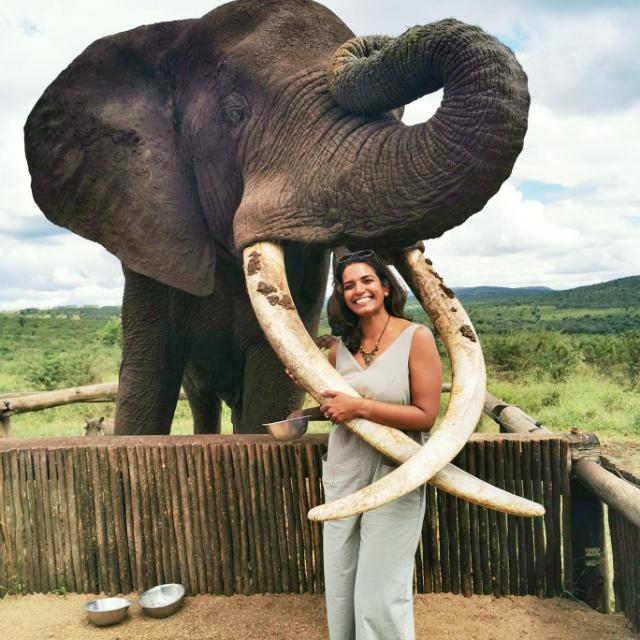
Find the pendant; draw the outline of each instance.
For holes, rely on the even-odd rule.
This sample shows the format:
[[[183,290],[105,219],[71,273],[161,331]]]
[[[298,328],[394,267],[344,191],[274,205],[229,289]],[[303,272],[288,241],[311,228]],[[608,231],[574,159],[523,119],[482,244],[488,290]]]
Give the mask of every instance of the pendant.
[[[371,362],[375,356],[377,351],[379,351],[377,345],[374,349],[369,352],[364,351],[364,349],[360,348],[360,352],[362,356],[364,362],[367,367]]]

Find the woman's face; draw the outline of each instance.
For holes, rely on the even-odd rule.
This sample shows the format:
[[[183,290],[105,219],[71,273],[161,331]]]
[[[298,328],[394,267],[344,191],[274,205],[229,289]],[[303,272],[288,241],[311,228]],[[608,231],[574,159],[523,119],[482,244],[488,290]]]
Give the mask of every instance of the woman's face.
[[[388,287],[382,284],[374,269],[369,264],[356,262],[348,265],[344,270],[342,276],[342,285],[344,301],[348,308],[360,317],[369,316],[379,312],[384,306],[384,299],[388,292]]]

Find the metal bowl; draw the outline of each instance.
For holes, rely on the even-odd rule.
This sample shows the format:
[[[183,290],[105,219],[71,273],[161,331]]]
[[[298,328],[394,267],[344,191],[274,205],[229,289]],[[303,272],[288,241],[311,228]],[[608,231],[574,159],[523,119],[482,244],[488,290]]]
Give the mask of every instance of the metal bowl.
[[[283,441],[292,441],[302,436],[307,431],[309,419],[308,415],[296,418],[269,423],[263,425],[272,436],[278,440]]]
[[[179,584],[164,584],[152,588],[146,591],[140,596],[139,603],[144,613],[152,617],[161,618],[167,617],[173,614],[181,607],[184,602],[185,596],[185,590],[183,586]]]
[[[122,621],[126,617],[131,602],[125,598],[115,597],[96,599],[86,603],[84,607],[88,614],[88,618],[91,623],[97,626],[106,626],[116,624]]]

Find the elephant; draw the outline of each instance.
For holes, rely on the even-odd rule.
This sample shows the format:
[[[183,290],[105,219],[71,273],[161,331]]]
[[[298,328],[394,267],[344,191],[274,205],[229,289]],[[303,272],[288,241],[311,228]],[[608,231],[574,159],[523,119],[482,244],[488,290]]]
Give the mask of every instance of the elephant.
[[[262,423],[279,419],[300,405],[303,395],[284,375],[285,364],[315,399],[328,387],[356,394],[323,359],[313,342],[322,305],[331,249],[341,247],[374,249],[391,258],[425,306],[449,351],[453,369],[451,401],[442,425],[422,448],[400,431],[354,418],[345,425],[402,466],[363,492],[310,512],[314,519],[341,517],[379,506],[430,479],[454,494],[513,513],[539,516],[541,507],[484,484],[449,464],[474,429],[482,408],[485,378],[481,348],[465,312],[414,243],[438,237],[481,210],[508,177],[523,146],[529,103],[526,75],[510,50],[480,28],[451,19],[412,28],[399,37],[356,37],[332,11],[310,0],[235,0],[196,19],[148,25],[98,40],[81,53],[44,92],[25,123],[25,146],[35,202],[50,220],[102,245],[121,260],[125,277],[123,304],[123,354],[117,403],[116,434],[168,434],[182,381],[188,395],[197,434],[218,432],[222,399],[231,406],[235,433],[260,432]],[[404,105],[443,86],[445,95],[434,117],[419,125],[407,126],[400,121]]]

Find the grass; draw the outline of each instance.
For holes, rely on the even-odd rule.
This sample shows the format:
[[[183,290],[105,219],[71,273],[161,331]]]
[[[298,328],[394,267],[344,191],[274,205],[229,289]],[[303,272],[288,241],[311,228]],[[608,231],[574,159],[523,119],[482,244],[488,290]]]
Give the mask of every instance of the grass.
[[[549,429],[566,432],[573,427],[602,434],[636,438],[640,432],[640,393],[630,390],[625,390],[605,376],[582,373],[575,373],[563,382],[547,381],[497,381],[489,383],[489,390],[493,395],[518,406]]]
[[[545,380],[489,381],[488,390],[497,397],[517,406],[551,430],[565,432],[574,427],[603,436],[637,438],[640,433],[640,394],[622,388],[604,376],[581,373],[576,373],[563,382]],[[87,403],[64,406],[16,416],[12,419],[14,436],[21,437],[81,436],[83,431],[85,417],[113,417],[115,407],[114,403]],[[187,402],[179,402],[172,426],[172,435],[186,435],[193,432],[190,410]],[[223,404],[222,433],[232,433],[229,408]],[[311,422],[309,433],[320,433],[329,432],[330,422]],[[477,430],[485,432],[497,431],[497,425],[489,418],[484,416]],[[448,401],[448,394],[443,394],[441,416]],[[308,396],[304,406],[313,406],[314,400]]]
[[[494,395],[520,407],[527,413],[553,430],[566,431],[575,426],[584,431],[593,431],[603,437],[636,438],[640,433],[640,380],[634,377],[638,372],[638,334],[570,335],[545,331],[512,331],[506,334],[484,330],[480,332],[489,372],[489,391]],[[53,388],[117,380],[120,354],[118,320],[112,315],[102,315],[93,312],[88,318],[81,314],[69,317],[0,313],[0,393],[5,392]],[[13,433],[18,437],[81,436],[85,417],[113,417],[115,408],[113,403],[88,403],[71,405],[12,417]],[[570,321],[579,316],[606,317],[613,310],[601,308],[586,310],[537,306],[488,307],[480,306],[482,317],[473,316],[475,322],[492,319],[495,330],[506,317],[511,322],[520,317],[521,327],[528,325],[523,320],[537,314],[550,320],[562,312]],[[173,422],[172,434],[192,434],[191,414],[187,402],[179,402]],[[222,433],[232,433],[228,406],[223,406]],[[327,432],[330,426],[329,422],[312,422],[310,433]],[[478,429],[495,432],[497,426],[489,419],[484,417]],[[416,322],[421,319],[420,313],[412,309]],[[443,408],[449,399],[443,395]],[[320,331],[327,332],[326,324]],[[313,403],[309,397],[306,406]],[[445,361],[445,378],[448,367]]]

